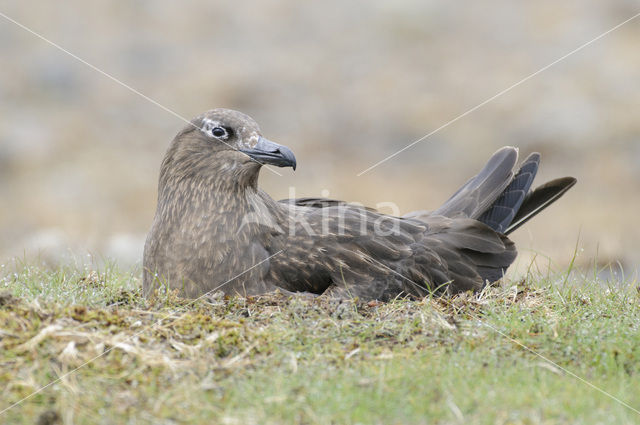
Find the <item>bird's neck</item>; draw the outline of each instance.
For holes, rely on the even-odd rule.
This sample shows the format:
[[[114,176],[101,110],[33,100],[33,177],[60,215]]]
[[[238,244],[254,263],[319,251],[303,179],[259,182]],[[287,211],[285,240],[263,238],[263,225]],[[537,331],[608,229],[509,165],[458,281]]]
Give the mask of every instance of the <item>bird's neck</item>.
[[[222,179],[215,176],[207,176],[198,175],[194,176],[182,176],[178,178],[170,178],[160,181],[158,196],[159,209],[163,205],[170,205],[175,208],[181,209],[185,213],[189,211],[203,211],[225,213],[229,211],[241,208],[258,194],[257,184],[247,184],[229,179]]]
[[[160,181],[156,218],[164,222],[172,222],[175,226],[169,227],[188,233],[192,231],[196,233],[209,232],[210,236],[227,232],[232,233],[240,230],[258,234],[263,230],[270,227],[281,218],[282,212],[278,203],[257,188],[257,172],[255,178],[241,179],[228,179],[223,176],[200,172],[192,175],[162,175]]]
[[[242,193],[246,191],[257,191],[257,183],[259,172],[259,166],[247,167],[233,160],[227,161],[215,161],[208,155],[198,155],[194,154],[182,156],[167,154],[163,162],[160,174],[159,189],[167,188],[169,189],[180,186],[188,185],[193,188],[200,187],[223,192]]]

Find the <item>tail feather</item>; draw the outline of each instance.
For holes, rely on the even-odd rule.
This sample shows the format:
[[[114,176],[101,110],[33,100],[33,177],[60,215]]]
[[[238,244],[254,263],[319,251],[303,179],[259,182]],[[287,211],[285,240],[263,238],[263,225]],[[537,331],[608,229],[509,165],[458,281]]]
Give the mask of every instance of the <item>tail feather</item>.
[[[538,170],[540,159],[540,154],[536,153],[532,153],[523,162],[520,168],[514,178],[490,207],[477,219],[486,224],[496,231],[502,233],[514,219],[527,195]]]
[[[538,187],[526,196],[512,221],[509,226],[505,229],[504,233],[509,234],[539,213],[566,193],[570,188],[576,184],[577,180],[573,177],[564,177],[550,181],[545,184]]]
[[[452,218],[466,217],[478,220],[497,232],[507,235],[512,232],[558,199],[576,183],[576,178],[566,177],[553,180],[531,191],[531,187],[539,166],[540,154],[532,153],[524,160],[519,168],[514,172],[519,152],[515,147],[506,146],[495,152],[480,172],[469,180],[461,187],[439,208],[433,211],[415,211],[407,214],[403,217],[426,221],[430,216],[437,215]]]
[[[461,187],[439,208],[432,213],[449,217],[461,217],[476,218],[484,212],[497,199],[513,178],[513,172],[518,156],[518,151],[515,147],[506,146],[495,152],[480,172]]]

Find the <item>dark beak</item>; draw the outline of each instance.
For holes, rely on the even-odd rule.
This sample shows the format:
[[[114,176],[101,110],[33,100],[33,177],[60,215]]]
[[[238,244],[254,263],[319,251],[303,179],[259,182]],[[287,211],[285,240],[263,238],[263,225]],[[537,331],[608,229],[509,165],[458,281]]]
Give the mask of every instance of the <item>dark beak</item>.
[[[262,137],[260,137],[257,143],[253,148],[245,149],[241,149],[239,150],[262,164],[269,164],[281,167],[291,166],[295,171],[296,167],[296,159],[292,151],[288,148],[282,145],[280,145]]]

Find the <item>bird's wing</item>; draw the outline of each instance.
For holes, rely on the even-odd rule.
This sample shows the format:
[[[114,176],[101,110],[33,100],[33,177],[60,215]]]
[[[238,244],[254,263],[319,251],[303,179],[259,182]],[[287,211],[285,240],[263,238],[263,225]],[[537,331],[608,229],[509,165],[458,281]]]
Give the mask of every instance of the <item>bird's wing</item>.
[[[450,292],[481,288],[486,281],[492,282],[501,278],[508,267],[515,260],[517,253],[514,243],[502,234],[498,233],[488,226],[474,219],[462,218],[449,218],[435,215],[429,217],[426,222],[428,228],[422,241],[423,245],[434,250],[447,264],[452,281],[450,288]]]
[[[478,221],[464,218],[453,219],[441,216],[430,216],[427,222],[390,216],[345,205],[322,208],[300,208],[301,220],[297,221],[286,240],[285,255],[274,258],[270,264],[273,282],[292,282],[288,290],[322,293],[326,291],[341,296],[356,296],[366,299],[389,299],[403,295],[425,296],[430,290],[447,288],[451,292],[481,288],[486,280],[497,280],[515,257],[515,248],[509,240]]]
[[[272,281],[277,282],[293,283],[293,287],[284,287],[288,290],[321,293],[334,283],[349,282],[349,287],[355,282],[371,282],[375,279],[390,275],[394,271],[384,266],[412,255],[411,246],[425,230],[425,226],[419,222],[380,214],[360,207],[347,204],[340,204],[321,208],[310,208],[305,206],[289,205],[287,220],[281,224],[286,230],[280,240],[284,254],[273,258],[271,262]]]

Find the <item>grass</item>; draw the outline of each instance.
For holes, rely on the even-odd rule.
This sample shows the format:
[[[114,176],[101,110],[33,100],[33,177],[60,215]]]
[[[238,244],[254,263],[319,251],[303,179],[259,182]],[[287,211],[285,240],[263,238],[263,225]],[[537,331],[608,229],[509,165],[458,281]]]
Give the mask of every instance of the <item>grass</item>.
[[[342,302],[277,295],[246,299],[222,297],[218,294],[192,303],[167,292],[147,301],[140,297],[138,274],[121,272],[110,266],[98,270],[72,266],[55,269],[19,264],[11,271],[4,267],[0,283],[0,410],[4,410],[52,381],[59,380],[0,415],[0,424],[106,423],[176,424],[181,423],[263,424],[289,423],[312,424],[399,424],[466,423],[491,424],[640,423],[638,381],[640,370],[640,300],[634,283],[608,284],[595,278],[529,278],[521,282],[509,281],[478,294],[418,301],[400,300],[389,303]],[[632,407],[627,407],[571,375],[564,368]],[[526,349],[522,345],[555,362],[551,364]]]

